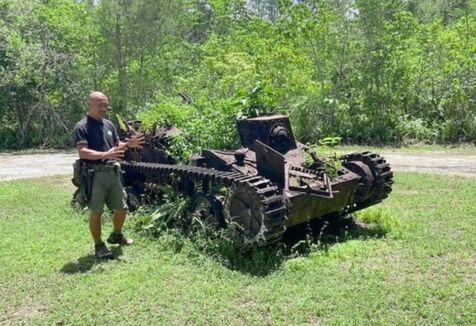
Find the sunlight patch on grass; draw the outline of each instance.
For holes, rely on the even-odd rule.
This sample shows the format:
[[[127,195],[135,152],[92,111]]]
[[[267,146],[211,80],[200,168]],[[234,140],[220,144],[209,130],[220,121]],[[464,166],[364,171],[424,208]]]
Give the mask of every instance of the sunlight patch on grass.
[[[366,223],[370,229],[378,234],[383,234],[391,233],[396,234],[401,227],[401,223],[399,219],[394,216],[389,209],[384,208],[380,207],[371,207],[357,213],[356,218],[360,221]]]

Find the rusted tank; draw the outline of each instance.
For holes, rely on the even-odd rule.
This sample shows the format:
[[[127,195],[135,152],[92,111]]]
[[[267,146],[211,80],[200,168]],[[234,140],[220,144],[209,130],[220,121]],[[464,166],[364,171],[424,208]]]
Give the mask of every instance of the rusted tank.
[[[272,115],[241,120],[236,121],[242,147],[236,150],[204,150],[200,156],[192,157],[190,165],[171,164],[165,160],[161,161],[137,155],[135,160],[123,161],[122,166],[125,172],[125,184],[129,189],[134,188],[136,194],[146,192],[162,184],[172,185],[179,191],[192,198],[191,209],[213,227],[224,227],[232,229],[245,243],[263,245],[279,241],[286,229],[315,219],[326,218],[337,218],[378,203],[385,199],[392,190],[393,174],[388,163],[378,154],[367,152],[353,153],[340,157],[341,166],[333,177],[328,174],[317,156],[311,155],[313,162],[309,163],[308,147],[295,140],[288,116]]]

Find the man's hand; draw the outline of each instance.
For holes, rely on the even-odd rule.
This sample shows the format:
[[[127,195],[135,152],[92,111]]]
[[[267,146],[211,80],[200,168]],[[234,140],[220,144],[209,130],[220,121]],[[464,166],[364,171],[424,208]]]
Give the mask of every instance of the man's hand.
[[[124,152],[125,152],[123,148],[116,146],[105,152],[104,157],[104,159],[116,160],[121,159],[124,157]]]
[[[141,134],[135,134],[130,138],[126,138],[126,146],[129,148],[135,148],[142,149],[142,145],[146,144],[145,143],[145,139],[143,135]]]

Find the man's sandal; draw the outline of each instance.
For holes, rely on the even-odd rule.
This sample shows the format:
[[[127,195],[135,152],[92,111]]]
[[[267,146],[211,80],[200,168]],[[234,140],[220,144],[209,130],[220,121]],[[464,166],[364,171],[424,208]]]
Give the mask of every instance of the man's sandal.
[[[113,232],[109,237],[107,240],[107,242],[111,244],[128,245],[132,245],[134,241],[132,239],[124,237],[125,236],[121,233],[117,234]]]

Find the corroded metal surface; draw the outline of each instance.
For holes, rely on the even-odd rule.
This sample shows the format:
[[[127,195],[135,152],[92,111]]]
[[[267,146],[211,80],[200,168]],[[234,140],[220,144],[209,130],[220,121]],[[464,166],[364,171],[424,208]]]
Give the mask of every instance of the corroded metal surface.
[[[280,240],[286,229],[315,219],[332,216],[339,217],[381,202],[392,190],[393,174],[388,163],[378,154],[363,152],[349,154],[339,158],[343,166],[331,176],[316,155],[309,156],[307,146],[295,140],[288,117],[281,115],[275,115],[237,121],[237,127],[243,147],[236,150],[204,150],[201,156],[196,156],[191,159],[192,165],[177,165],[170,159],[143,155],[149,151],[166,151],[167,145],[150,137],[147,145],[144,150],[133,158],[121,163],[125,173],[125,185],[139,194],[155,185],[167,184],[186,195],[191,196],[200,191],[203,201],[210,203],[208,218],[215,216],[223,216],[225,226],[231,229],[247,243],[256,244],[267,244]],[[218,205],[216,190],[224,188],[228,189],[223,204]],[[217,209],[223,210],[219,215]]]
[[[174,177],[182,181],[178,184],[191,183],[197,185],[206,182],[212,183],[217,186],[225,186],[231,188],[228,208],[225,212],[228,224],[238,224],[233,227],[245,229],[246,225],[240,225],[247,217],[244,212],[251,209],[252,214],[259,214],[261,219],[253,232],[248,234],[246,230],[241,230],[237,232],[246,232],[245,241],[262,244],[279,240],[285,229],[284,218],[284,205],[283,197],[278,188],[274,186],[268,179],[260,176],[251,176],[240,173],[215,170],[207,168],[185,165],[175,165],[154,163],[130,162],[120,162],[127,177],[134,179],[126,181],[127,185],[134,181],[135,177],[140,176],[145,183],[162,183],[171,184]],[[253,200],[248,203],[242,201],[244,192]],[[184,190],[179,185],[178,190]],[[240,201],[243,205],[240,209]]]

